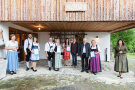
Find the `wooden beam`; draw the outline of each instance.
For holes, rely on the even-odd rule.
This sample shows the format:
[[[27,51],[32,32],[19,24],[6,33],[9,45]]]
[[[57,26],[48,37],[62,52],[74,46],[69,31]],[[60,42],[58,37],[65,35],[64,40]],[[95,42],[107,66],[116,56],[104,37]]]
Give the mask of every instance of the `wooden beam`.
[[[133,0],[0,0],[0,21],[129,21],[130,20],[134,21],[135,19],[135,1]],[[75,8],[72,8],[75,6],[69,6],[74,10],[70,12],[66,12],[65,9],[66,2],[71,2],[75,3],[82,2],[83,5],[83,2],[87,3],[87,11],[75,11]]]
[[[130,29],[135,28],[135,23],[132,23],[125,26],[121,27],[120,27],[116,29],[111,31],[110,33],[113,33],[121,31]]]

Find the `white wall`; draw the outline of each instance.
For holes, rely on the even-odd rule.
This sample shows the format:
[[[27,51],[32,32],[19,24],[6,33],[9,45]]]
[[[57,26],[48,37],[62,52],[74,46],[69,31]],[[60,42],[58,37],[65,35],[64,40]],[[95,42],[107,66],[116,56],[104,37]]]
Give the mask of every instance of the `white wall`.
[[[97,44],[100,46],[101,50],[101,52],[100,56],[102,61],[105,61],[105,49],[107,48],[108,51],[107,52],[108,57],[107,58],[109,62],[110,60],[110,33],[106,32],[86,32],[87,35],[86,36],[88,42],[91,43],[91,40],[94,40],[92,39],[96,40]],[[100,37],[98,38],[100,39],[96,39],[96,36]]]
[[[0,23],[0,29],[3,30],[3,35],[5,44],[9,39],[9,30],[8,26],[2,23]],[[1,50],[0,48],[0,58],[5,58],[6,56],[6,51],[5,50]]]
[[[40,59],[46,59],[45,51],[44,50],[46,41],[47,43],[49,38],[50,37],[49,32],[39,32],[38,35],[38,41],[40,45],[41,50],[40,51]]]
[[[105,48],[109,49],[108,50],[107,55],[108,53],[108,61],[110,61],[110,33],[104,32],[86,32],[87,36],[86,34],[86,37],[89,43],[91,43],[91,40],[95,39],[97,35],[99,38],[99,40],[97,42],[98,45],[100,46],[101,50],[102,51],[100,57],[101,55],[101,60],[104,61],[105,59]],[[41,51],[40,52],[40,59],[46,59],[46,56],[44,50],[45,44],[48,40],[49,36],[49,32],[39,32],[38,35],[39,36],[38,40],[40,44]],[[78,56],[78,61],[80,59]]]

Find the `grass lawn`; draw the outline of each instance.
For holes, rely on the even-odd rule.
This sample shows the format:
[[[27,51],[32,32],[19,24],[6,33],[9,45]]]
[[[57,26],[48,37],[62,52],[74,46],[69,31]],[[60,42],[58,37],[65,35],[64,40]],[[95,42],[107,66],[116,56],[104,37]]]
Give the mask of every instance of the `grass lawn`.
[[[127,53],[127,58],[135,59],[135,53]],[[111,53],[114,54],[114,52]]]
[[[128,58],[132,58],[135,59],[135,53],[128,53],[127,56]]]

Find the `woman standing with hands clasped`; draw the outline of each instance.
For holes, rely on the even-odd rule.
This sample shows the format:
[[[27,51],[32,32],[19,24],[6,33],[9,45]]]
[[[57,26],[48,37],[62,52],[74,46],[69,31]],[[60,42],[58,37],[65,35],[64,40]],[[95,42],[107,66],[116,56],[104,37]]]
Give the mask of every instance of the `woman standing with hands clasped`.
[[[101,51],[99,45],[97,45],[95,40],[92,40],[91,43],[92,44],[90,50],[91,51],[90,54],[90,70],[95,76],[97,72],[101,72],[101,67],[100,54]]]
[[[40,47],[38,42],[37,44],[37,38],[35,37],[34,36],[33,41],[30,51],[32,52],[31,57],[31,59],[33,67],[33,71],[36,72],[37,71],[36,66],[38,60],[39,62],[39,55]]]
[[[70,63],[71,65],[70,56],[70,44],[69,39],[66,39],[64,45],[63,44],[64,53],[63,57],[64,61],[64,66],[70,65],[68,64]]]
[[[62,48],[60,44],[60,40],[58,39],[57,38],[56,45],[56,46],[54,50],[55,54],[55,71],[59,71],[59,70],[62,66],[62,62],[61,58],[62,60],[61,56]]]
[[[115,65],[114,70],[117,72],[119,72],[119,75],[117,77],[123,78],[122,75],[122,73],[124,73],[128,72],[128,62],[126,54],[128,51],[127,47],[125,45],[124,41],[121,39],[119,39],[117,43],[117,46],[115,48],[115,56],[114,54],[115,61]]]
[[[7,42],[5,49],[7,50],[7,62],[8,60],[7,67],[7,72],[8,70],[11,75],[16,74],[16,70],[19,68],[18,55],[18,51],[17,53],[18,47],[18,42],[16,40],[16,36],[13,34],[10,35],[11,40]]]

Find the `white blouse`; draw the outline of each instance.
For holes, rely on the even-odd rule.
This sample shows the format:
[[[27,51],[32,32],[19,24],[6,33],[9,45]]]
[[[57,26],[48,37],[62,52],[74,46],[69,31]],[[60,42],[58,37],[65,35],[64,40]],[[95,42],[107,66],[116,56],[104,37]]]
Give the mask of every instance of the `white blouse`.
[[[60,44],[58,47],[57,45],[57,52],[60,53],[62,52],[62,48]]]
[[[38,49],[40,49],[40,47],[39,43],[34,43],[33,41],[33,46],[38,46]],[[32,49],[32,45],[30,46],[31,48],[29,49]]]
[[[98,51],[101,52],[101,50],[99,46],[100,45],[98,45],[94,47],[92,46],[91,45],[91,49],[95,49],[98,48]]]
[[[11,40],[6,43],[6,47],[13,49],[16,49],[18,46],[18,42],[16,41],[13,43]],[[10,51],[12,51],[11,49]]]

